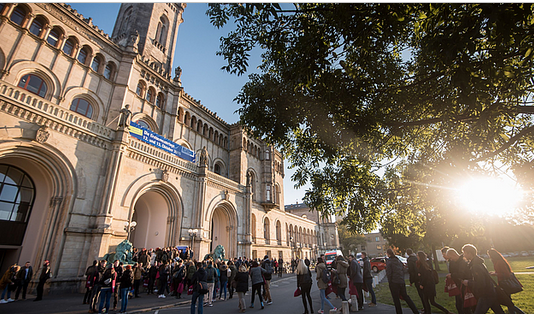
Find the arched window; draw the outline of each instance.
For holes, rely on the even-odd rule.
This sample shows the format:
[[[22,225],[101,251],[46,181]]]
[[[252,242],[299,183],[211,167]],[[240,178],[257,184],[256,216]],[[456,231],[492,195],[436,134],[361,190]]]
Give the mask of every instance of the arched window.
[[[275,203],[279,205],[280,205],[281,200],[280,199],[281,194],[280,187],[277,183],[275,186],[275,191],[274,195]]]
[[[191,122],[190,127],[194,130],[195,130],[197,122],[197,120],[196,116],[194,116],[191,118]]]
[[[34,184],[29,176],[21,170],[15,167],[3,164],[0,164],[0,221],[13,221],[26,223],[30,215],[35,195],[35,191]]]
[[[203,125],[201,120],[198,120],[197,124],[197,128],[196,129],[197,133],[201,133],[202,127]]]
[[[47,90],[47,86],[43,79],[36,75],[31,74],[27,74],[20,79],[18,86],[24,89],[41,97],[45,97]]]
[[[87,47],[83,47],[79,52],[78,55],[77,60],[81,63],[85,65],[87,61],[87,58],[89,54]]]
[[[38,17],[33,20],[31,25],[29,29],[30,33],[31,33],[36,36],[40,37],[41,34],[43,30],[45,24],[42,18]]]
[[[107,64],[104,70],[104,76],[106,79],[110,80],[113,73],[114,66],[111,62]]]
[[[100,66],[101,64],[101,60],[99,56],[95,56],[92,61],[91,65],[91,69],[96,72],[99,73]]]
[[[203,136],[207,136],[208,134],[208,125],[206,124],[204,124],[203,131]]]
[[[93,109],[90,103],[86,100],[82,98],[75,98],[72,103],[70,109],[71,110],[76,112],[89,118],[92,118],[93,110]]]
[[[132,8],[130,5],[125,11],[122,24],[121,25],[121,34],[126,32],[129,26],[130,20],[131,18]]]
[[[56,47],[59,41],[60,36],[61,32],[56,28],[53,28],[49,33],[47,39],[47,41],[51,46]]]
[[[163,109],[164,103],[164,97],[162,93],[158,93],[157,97],[156,98],[156,104],[155,104],[157,108]]]
[[[166,43],[168,27],[168,23],[166,17],[162,16],[158,24],[155,38],[158,43],[164,47],[165,47]]]
[[[281,225],[280,221],[277,221],[276,224],[276,236],[277,244],[280,245],[281,245],[282,240],[281,233]]]
[[[148,123],[143,120],[139,120],[134,123],[136,123],[140,125],[142,127],[148,130],[152,130],[151,129]]]
[[[75,44],[73,39],[71,38],[69,38],[65,43],[63,47],[63,52],[67,55],[71,56],[74,50]]]
[[[136,93],[139,97],[143,97],[143,96],[145,89],[146,85],[143,83],[145,82],[139,81],[136,89]]]
[[[155,102],[154,101],[154,90],[153,88],[149,88],[147,94],[146,92],[146,96],[145,99],[151,103]]]
[[[26,15],[27,14],[25,9],[23,7],[19,6],[17,6],[13,11],[11,15],[11,21],[19,25],[20,26],[22,26],[23,23]]]
[[[221,168],[219,164],[217,162],[214,167],[214,172],[217,174],[221,175]]]
[[[185,125],[189,125],[190,123],[190,121],[191,117],[189,112],[187,110],[185,113],[184,123]]]
[[[252,240],[255,244],[256,240],[256,218],[254,214],[252,214],[251,221],[251,226]]]
[[[266,244],[269,244],[270,236],[270,223],[268,218],[265,218],[264,223],[264,238],[266,242]]]

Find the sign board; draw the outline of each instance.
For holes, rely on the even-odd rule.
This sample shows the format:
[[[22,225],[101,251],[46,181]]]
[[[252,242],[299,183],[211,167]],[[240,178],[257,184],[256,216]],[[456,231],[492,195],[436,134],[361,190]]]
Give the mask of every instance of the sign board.
[[[134,122],[131,122],[129,128],[130,135],[144,142],[161,149],[165,151],[173,154],[185,160],[195,163],[196,159],[196,155],[195,152],[172,141],[167,139],[164,137],[149,130]]]

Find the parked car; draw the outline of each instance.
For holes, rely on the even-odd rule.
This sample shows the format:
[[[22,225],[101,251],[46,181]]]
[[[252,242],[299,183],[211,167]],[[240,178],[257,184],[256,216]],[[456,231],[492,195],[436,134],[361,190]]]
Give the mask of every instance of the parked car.
[[[377,258],[373,258],[370,260],[371,268],[375,273],[377,273],[382,270],[386,268],[386,258],[384,257],[375,257]]]

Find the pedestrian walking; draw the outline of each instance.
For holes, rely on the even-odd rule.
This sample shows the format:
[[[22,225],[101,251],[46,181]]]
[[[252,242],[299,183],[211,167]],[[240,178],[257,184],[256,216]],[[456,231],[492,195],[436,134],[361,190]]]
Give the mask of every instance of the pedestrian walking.
[[[311,273],[309,269],[309,259],[307,265],[303,260],[299,260],[297,267],[297,286],[301,291],[302,300],[305,312],[303,314],[314,314],[313,308],[313,304],[310,292],[313,282]],[[307,304],[309,304],[309,312]]]
[[[436,283],[434,277],[432,268],[429,265],[427,255],[423,252],[419,250],[418,254],[418,259],[417,266],[419,279],[419,285],[423,292],[423,297],[422,301],[425,313],[431,313],[431,305],[439,309],[446,314],[451,314],[448,310],[439,304],[435,301],[436,291]]]
[[[407,248],[406,252],[408,256],[407,262],[408,270],[410,285],[415,287],[420,299],[423,300],[423,297],[424,298],[422,289],[420,288],[419,281],[420,279],[418,275],[417,265],[418,257],[417,259],[417,254],[415,254],[411,248]]]
[[[371,302],[369,303],[369,307],[373,307],[376,306],[376,296],[374,292],[373,285],[373,277],[371,273],[371,268],[370,261],[368,257],[366,252],[362,252],[361,254],[363,263],[363,272],[362,274],[365,286],[366,286],[368,291],[371,296]]]
[[[317,261],[316,269],[317,275],[317,285],[320,291],[321,304],[321,308],[318,313],[324,313],[324,304],[326,303],[332,309],[337,310],[326,297],[326,290],[328,287],[329,280],[327,279],[329,276],[327,273],[329,272],[324,263],[323,258],[319,257]]]
[[[14,301],[11,297],[11,293],[16,282],[16,275],[20,268],[21,267],[15,264],[14,264],[5,272],[0,281],[0,290],[2,290],[0,304],[12,302]],[[4,298],[7,297],[7,299]]]
[[[467,244],[462,247],[463,253],[468,262],[468,268],[471,274],[471,278],[469,279],[463,280],[462,284],[470,288],[477,300],[477,302],[474,314],[482,314],[487,312],[491,308],[495,314],[504,314],[504,312],[499,304],[499,301],[493,284],[483,259],[477,255],[477,248],[471,244]]]
[[[272,264],[268,256],[269,255],[265,255],[261,266],[266,270],[266,273],[262,276],[264,276],[264,280],[263,291],[264,291],[263,296],[264,301],[269,305],[273,304],[270,289],[270,285],[274,271]]]
[[[126,265],[126,269],[122,274],[122,275],[120,279],[120,286],[121,308],[119,313],[125,313],[126,311],[127,306],[128,302],[128,296],[129,292],[133,285],[134,280],[134,276],[132,271],[132,267],[130,265]]]
[[[349,266],[349,264],[346,260],[342,255],[338,255],[335,260],[336,260],[335,267],[336,267],[337,277],[339,278],[339,282],[337,285],[337,293],[340,297],[342,301],[347,301],[347,299],[345,293],[346,289],[348,285],[348,279],[347,275]]]
[[[508,262],[498,251],[492,248],[487,252],[493,264],[495,271],[491,272],[490,271],[490,275],[497,277],[499,285],[502,285],[502,282],[508,280],[517,280],[514,275]],[[517,313],[518,314],[525,314],[512,303],[508,305],[508,312],[511,314]],[[510,299],[511,301],[511,294],[506,291],[506,289],[503,289]]]
[[[359,311],[364,309],[363,302],[363,277],[360,264],[358,262],[355,258],[353,254],[349,255],[350,266],[348,272],[348,274],[352,282],[356,288],[357,294],[358,307]]]
[[[50,262],[46,259],[43,264],[43,267],[39,278],[39,282],[36,288],[37,296],[35,300],[34,298],[34,301],[38,301],[42,300],[43,293],[44,287],[45,284],[48,279],[51,278]]]
[[[243,264],[241,264],[235,278],[235,286],[239,301],[238,304],[239,309],[242,314],[246,311],[246,307],[245,294],[248,290],[248,280],[249,274],[248,274],[246,266]]]
[[[197,271],[193,275],[191,279],[191,284],[193,287],[193,291],[191,305],[191,314],[195,314],[195,306],[197,309],[197,314],[203,314],[203,301],[205,293],[201,293],[199,285],[200,282],[206,283],[207,279],[207,274],[203,264],[197,261],[196,266]],[[197,305],[198,302],[198,307]]]
[[[22,291],[22,299],[26,299],[27,289],[28,286],[33,276],[33,270],[30,262],[28,260],[25,264],[17,273],[16,280],[17,278],[17,287],[15,295],[15,300],[17,300],[21,291]]]
[[[402,314],[402,309],[400,301],[401,296],[406,302],[414,314],[418,314],[419,313],[415,305],[411,299],[408,295],[406,291],[406,286],[404,278],[404,266],[400,260],[396,257],[392,249],[388,247],[387,252],[388,257],[386,260],[386,274],[390,290],[394,303],[397,314]]]
[[[464,257],[465,256],[459,254],[454,248],[449,248],[446,254],[449,261],[449,273],[445,276],[453,281],[460,290],[459,294],[455,295],[455,304],[458,314],[470,314],[471,310],[468,308],[464,308],[464,297],[466,290],[466,286],[462,285],[462,281],[470,279],[467,262]]]
[[[256,294],[258,295],[262,310],[263,308],[264,310],[264,303],[262,297],[261,288],[263,284],[263,276],[267,271],[263,268],[261,267],[257,261],[253,261],[252,265],[249,271],[251,279],[252,286],[251,303],[250,308],[254,308],[255,293]]]

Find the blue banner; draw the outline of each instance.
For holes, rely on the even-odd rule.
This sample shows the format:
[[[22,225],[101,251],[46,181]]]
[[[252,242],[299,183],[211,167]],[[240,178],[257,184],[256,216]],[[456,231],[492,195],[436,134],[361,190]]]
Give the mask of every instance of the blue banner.
[[[170,153],[174,154],[179,157],[185,160],[195,163],[196,157],[195,152],[189,149],[171,141],[167,139],[162,136],[151,131],[134,122],[130,122],[129,130],[131,135],[136,138],[144,142],[154,146]]]

